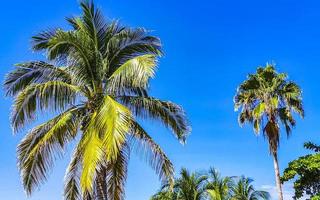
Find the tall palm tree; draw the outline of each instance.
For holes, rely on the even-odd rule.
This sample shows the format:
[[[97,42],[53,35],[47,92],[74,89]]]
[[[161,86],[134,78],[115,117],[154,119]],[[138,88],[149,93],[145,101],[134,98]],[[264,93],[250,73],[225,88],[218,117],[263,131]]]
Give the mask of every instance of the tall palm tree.
[[[7,95],[14,97],[14,101],[11,121],[14,132],[18,132],[28,124],[37,118],[37,114],[52,111],[56,116],[32,129],[24,138],[18,146],[18,166],[20,170],[24,188],[29,195],[43,183],[48,177],[48,173],[53,166],[56,158],[62,155],[70,141],[76,140],[76,146],[65,176],[64,198],[69,200],[82,199],[123,199],[129,154],[132,148],[138,147],[162,180],[172,180],[173,166],[167,156],[137,121],[139,119],[147,119],[158,120],[171,130],[180,141],[184,142],[190,130],[183,109],[179,106],[169,101],[163,101],[148,95],[149,81],[155,74],[157,59],[161,54],[161,45],[159,39],[150,35],[147,31],[141,28],[134,29],[122,26],[116,21],[106,21],[103,17],[101,11],[95,8],[93,3],[88,1],[81,2],[82,15],[78,17],[66,18],[73,29],[69,30],[56,29],[44,31],[33,37],[33,50],[46,53],[48,61],[35,61],[17,64],[15,69],[7,75],[4,85]]]
[[[186,169],[182,168],[180,172],[180,177],[176,179],[172,189],[172,185],[168,184],[169,183],[164,184],[162,188],[158,193],[151,197],[151,200],[203,200],[205,196],[205,188],[207,177],[207,176],[200,173],[195,172],[191,173]]]
[[[276,72],[274,66],[271,64],[267,64],[266,67],[258,67],[258,68],[255,74],[250,74],[247,79],[240,85],[234,98],[236,110],[241,109],[239,116],[239,123],[242,125],[247,122],[253,124],[253,127],[256,134],[259,134],[261,129],[263,134],[268,139],[270,153],[272,154],[274,162],[274,166],[276,181],[276,185],[278,190],[279,200],[283,200],[282,189],[280,178],[278,159],[277,151],[278,151],[280,136],[280,124],[284,125],[287,135],[290,135],[292,127],[294,127],[296,123],[293,117],[293,112],[297,113],[302,117],[304,116],[304,112],[302,104],[301,90],[299,86],[293,82],[288,80],[286,74]]]
[[[232,189],[232,196],[231,200],[269,200],[270,198],[270,197],[269,193],[265,191],[261,191],[255,190],[252,184],[253,180],[249,178],[244,177],[240,177],[239,179],[234,185]]]
[[[222,177],[219,172],[214,169],[215,168],[210,168],[208,178],[209,176],[208,182],[206,185],[206,192],[209,200],[227,200],[231,199],[232,194],[231,193],[233,185],[233,181],[232,177]]]

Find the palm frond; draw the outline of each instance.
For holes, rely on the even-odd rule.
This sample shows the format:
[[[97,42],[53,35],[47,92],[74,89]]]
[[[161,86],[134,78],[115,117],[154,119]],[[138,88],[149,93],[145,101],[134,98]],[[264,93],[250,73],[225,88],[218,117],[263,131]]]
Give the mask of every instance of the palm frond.
[[[87,84],[91,89],[95,89],[95,80],[99,80],[97,77],[98,74],[94,71],[96,69],[95,65],[96,61],[96,56],[92,50],[93,46],[92,42],[88,36],[80,32],[70,31],[66,31],[58,30],[53,38],[50,39],[48,45],[48,60],[55,60],[63,64],[71,65],[74,73],[76,77],[79,81]]]
[[[77,94],[80,90],[78,87],[61,81],[48,81],[48,82],[37,84],[33,84],[28,86],[17,95],[14,102],[11,120],[11,123],[15,133],[28,122],[34,120],[37,109],[41,111],[46,109],[50,108],[55,111],[60,111],[72,106],[75,102]]]
[[[36,35],[32,37],[32,42],[33,44],[32,49],[36,51],[45,50],[49,47],[49,41],[54,37],[55,37],[57,31],[61,29],[52,29],[50,30],[43,31]]]
[[[77,147],[74,151],[73,155],[66,172],[65,176],[64,195],[64,199],[67,200],[81,200],[82,193],[81,192],[80,183],[80,179],[82,164],[82,154],[81,149]]]
[[[103,148],[103,144],[102,140],[99,136],[99,133],[97,132],[93,129],[85,131],[85,135],[81,141],[80,142],[82,150],[83,148],[82,166],[82,170],[80,180],[80,184],[83,195],[87,194],[92,194],[93,190],[93,185],[96,178],[96,172],[97,168],[103,161],[104,153]]]
[[[150,165],[156,172],[159,176],[161,180],[167,182],[172,185],[173,183],[173,176],[174,170],[173,165],[166,155],[162,150],[160,146],[153,141],[153,140],[141,126],[136,122],[132,122],[132,130],[131,132],[133,137],[138,144],[134,145],[131,147],[142,153],[141,156],[145,157],[148,161]]]
[[[106,96],[102,104],[98,110],[94,113],[88,126],[86,129],[85,134],[87,135],[84,144],[84,149],[83,170],[81,178],[81,186],[83,191],[87,191],[91,193],[93,189],[93,182],[96,176],[96,168],[100,165],[103,160],[112,161],[117,160],[117,156],[120,150],[123,146],[126,137],[130,127],[131,115],[130,111],[120,104],[113,100],[110,96]]]
[[[150,97],[126,96],[122,96],[117,98],[126,105],[132,112],[134,114],[139,117],[156,119],[161,121],[166,127],[170,128],[178,139],[183,143],[185,142],[186,138],[189,133],[191,128],[188,124],[185,114],[184,110],[180,106],[168,101],[163,101]]]
[[[132,116],[130,111],[124,106],[115,101],[112,97],[106,96],[104,99],[102,104],[98,110],[96,114],[92,119],[88,129],[91,130],[91,129],[96,131],[102,139],[105,152],[107,152],[107,160],[115,160],[119,151],[124,143],[127,135],[130,129]]]
[[[107,49],[105,56],[109,63],[109,73],[110,75],[119,67],[124,63],[133,58],[137,56],[147,55],[151,54],[152,55],[161,56],[161,44],[159,39],[155,37],[147,35],[147,31],[141,28],[135,29],[130,29],[126,28],[128,29],[123,29],[118,33],[111,38],[108,42]]]
[[[18,146],[18,157],[19,167],[23,181],[23,185],[28,195],[30,195],[39,184],[46,180],[47,176],[48,170],[52,168],[54,160],[56,159],[56,155],[62,155],[65,145],[76,136],[78,124],[78,117],[79,110],[75,108],[72,108],[49,121],[31,130],[22,141]]]
[[[92,1],[91,2],[91,3],[88,1],[84,1],[80,3],[81,8],[83,12],[82,19],[83,24],[84,22],[85,31],[93,41],[95,45],[99,50],[103,44],[104,46],[105,32],[107,25],[103,16],[100,10],[95,8],[95,7]]]
[[[107,192],[109,199],[116,200],[123,200],[125,196],[125,186],[127,175],[128,162],[130,155],[130,149],[128,145],[124,144],[122,148],[119,152],[115,161],[112,161],[107,164],[107,175],[106,179],[107,185]]]
[[[149,79],[154,77],[156,65],[156,56],[148,54],[149,55],[138,56],[131,59],[126,62],[122,65],[113,73],[109,79],[108,88],[110,93],[118,94],[127,88],[142,88],[146,89],[148,87]]]
[[[306,142],[305,144],[304,142],[304,147],[307,149],[312,150],[316,152],[320,152],[320,146],[315,144],[315,143],[310,142]]]
[[[29,62],[16,64],[16,69],[9,73],[5,78],[4,85],[7,95],[13,96],[21,91],[31,84],[38,83],[43,83],[49,81],[54,81],[58,80],[62,81],[66,83],[71,83],[71,75],[63,68],[57,67],[48,63],[41,61],[32,61],[34,62]]]

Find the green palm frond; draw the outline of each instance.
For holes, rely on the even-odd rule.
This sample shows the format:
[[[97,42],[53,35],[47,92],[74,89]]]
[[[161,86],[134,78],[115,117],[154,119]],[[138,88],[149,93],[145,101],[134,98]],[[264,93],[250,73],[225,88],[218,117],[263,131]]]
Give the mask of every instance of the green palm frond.
[[[320,152],[320,145],[316,145],[315,143],[310,142],[306,142],[305,144],[304,142],[304,147],[307,149],[312,150],[316,152]]]
[[[77,94],[80,90],[78,87],[61,81],[48,81],[48,82],[37,84],[32,84],[28,86],[17,95],[14,102],[11,120],[11,123],[15,132],[19,130],[19,128],[23,127],[27,122],[34,120],[37,109],[41,111],[49,108],[55,111],[61,111],[74,104]]]
[[[166,155],[162,150],[160,146],[153,141],[153,140],[143,128],[136,122],[132,122],[132,135],[135,140],[138,144],[133,145],[133,148],[138,150],[138,153],[143,157],[147,159],[150,165],[156,172],[162,180],[172,185],[173,183],[173,176],[174,170],[173,165]]]
[[[42,61],[35,61],[31,62],[16,64],[16,69],[8,74],[5,79],[4,84],[5,89],[8,96],[14,96],[31,84],[38,83],[43,83],[49,81],[62,81],[66,83],[71,83],[71,76],[65,68],[57,67]]]
[[[67,111],[63,113],[49,121],[31,130],[21,142],[18,147],[18,160],[24,187],[28,194],[30,195],[33,190],[41,183],[46,180],[48,170],[52,167],[56,157],[55,155],[60,155],[63,151],[66,144],[76,136],[78,124],[78,120],[77,116],[80,111],[76,108],[72,108]]]
[[[83,29],[93,41],[96,47],[99,49],[104,45],[105,30],[107,25],[103,16],[100,10],[99,9],[95,9],[93,2],[87,2],[81,2],[80,5],[83,12],[82,21],[85,28]]]
[[[190,131],[190,128],[187,121],[185,119],[185,113],[183,109],[178,105],[168,101],[163,101],[150,97],[128,96],[122,96],[117,98],[122,102],[137,116],[144,118],[151,118],[156,120],[160,120],[166,127],[170,128],[178,139],[179,139],[183,144]]]
[[[110,96],[106,96],[102,104],[99,109],[92,118],[92,119],[88,127],[88,132],[93,131],[97,132],[99,136],[102,140],[102,144],[105,150],[108,154],[106,158],[109,160],[115,160],[118,153],[121,148],[130,129],[131,124],[130,124],[132,117],[131,112],[124,106],[117,102]]]
[[[161,55],[161,44],[159,39],[155,37],[148,35],[146,30],[142,28],[136,29],[123,29],[118,33],[114,35],[114,37],[109,40],[107,48],[108,52],[108,58],[110,65],[110,75],[119,67],[124,63],[129,60],[137,56],[146,55]]]
[[[99,133],[94,130],[90,130],[90,132],[86,132],[85,137],[80,141],[82,150],[83,148],[82,167],[82,171],[80,179],[80,183],[83,194],[87,193],[91,194],[93,190],[93,184],[96,177],[96,168],[102,163],[104,155],[102,139],[99,137]]]
[[[52,60],[56,60],[64,64],[72,63],[74,72],[77,78],[78,79],[85,84],[89,85],[91,89],[95,89],[95,82],[97,73],[95,73],[93,65],[91,65],[95,60],[95,55],[90,51],[90,47],[93,45],[92,42],[88,36],[80,33],[79,32],[67,31],[58,30],[53,38],[50,39],[48,45],[48,59]]]
[[[144,55],[135,57],[129,60],[122,65],[113,73],[109,79],[109,86],[108,88],[110,93],[116,93],[114,94],[120,93],[127,88],[140,88],[147,89],[148,85],[149,79],[154,77],[156,65],[156,55]]]
[[[71,160],[67,169],[65,176],[64,194],[64,198],[67,200],[81,200],[81,196],[80,179],[82,164],[82,151],[78,148],[76,148],[74,152]]]
[[[36,35],[32,37],[32,42],[33,44],[32,49],[36,51],[47,50],[49,41],[55,36],[56,32],[59,29],[50,29],[52,30],[47,30],[43,31]]]
[[[124,144],[122,148],[118,153],[116,160],[112,161],[107,164],[106,180],[107,186],[107,191],[108,197],[111,197],[111,199],[116,200],[120,200],[124,199],[125,193],[125,186],[127,175],[128,161],[130,157],[130,149],[128,145],[129,144]]]

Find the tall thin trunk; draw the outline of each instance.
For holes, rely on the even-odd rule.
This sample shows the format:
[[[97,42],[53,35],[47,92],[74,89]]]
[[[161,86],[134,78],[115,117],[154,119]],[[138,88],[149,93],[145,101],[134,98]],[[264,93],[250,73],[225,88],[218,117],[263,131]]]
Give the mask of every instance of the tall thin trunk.
[[[279,168],[278,159],[277,152],[273,152],[274,169],[275,171],[276,185],[278,193],[278,197],[279,199],[277,200],[283,200],[282,185],[281,186],[280,176],[280,172]]]

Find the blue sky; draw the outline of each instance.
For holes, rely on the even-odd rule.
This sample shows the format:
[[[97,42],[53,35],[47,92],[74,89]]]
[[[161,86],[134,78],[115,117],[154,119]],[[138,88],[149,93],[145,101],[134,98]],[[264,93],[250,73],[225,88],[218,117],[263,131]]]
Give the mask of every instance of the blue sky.
[[[237,115],[233,108],[233,98],[238,84],[259,65],[272,61],[277,63],[278,71],[285,72],[302,87],[306,116],[304,120],[299,120],[291,138],[282,137],[279,155],[281,170],[291,160],[307,152],[302,149],[303,142],[311,140],[319,143],[320,121],[319,83],[320,65],[320,14],[319,10],[320,2],[316,1],[281,0],[242,1],[232,0],[158,1],[137,0],[133,1],[115,0],[96,0],[96,4],[102,9],[107,17],[121,20],[123,24],[135,27],[145,27],[161,38],[165,55],[160,61],[158,73],[151,85],[151,94],[157,97],[179,103],[186,109],[193,130],[185,146],[180,145],[169,132],[158,123],[144,123],[145,127],[166,152],[173,162],[177,171],[183,166],[191,170],[206,169],[213,165],[225,175],[246,175],[254,178],[256,187],[273,191],[274,177],[272,159],[269,155],[266,141],[261,137],[254,137],[251,127],[247,126],[241,129],[237,122]],[[80,10],[76,0],[39,0],[19,1],[3,1],[0,16],[0,45],[0,77],[4,77],[14,63],[42,58],[44,56],[30,52],[30,37],[44,29],[52,27],[67,27],[63,17],[79,14]],[[22,189],[16,163],[15,148],[25,133],[23,132],[13,136],[9,124],[9,116],[12,99],[4,97],[3,91],[0,90],[1,105],[0,128],[1,132],[0,147],[0,199],[20,200],[27,199]],[[128,200],[148,199],[159,187],[160,183],[155,174],[143,161],[133,154],[130,163],[126,192]],[[62,199],[63,177],[69,158],[70,147],[64,158],[57,161],[47,183],[29,199],[34,200],[51,200]],[[291,192],[289,184],[285,188],[287,195]]]

